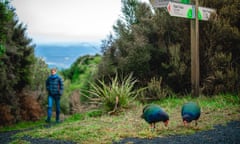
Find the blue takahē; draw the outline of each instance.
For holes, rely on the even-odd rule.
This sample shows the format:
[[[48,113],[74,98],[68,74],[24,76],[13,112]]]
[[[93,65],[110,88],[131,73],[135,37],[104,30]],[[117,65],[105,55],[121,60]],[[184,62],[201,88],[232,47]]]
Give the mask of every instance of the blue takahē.
[[[146,105],[143,109],[143,115],[142,113],[141,118],[143,118],[146,122],[150,124],[152,129],[154,129],[157,122],[162,122],[160,121],[164,122],[165,126],[167,126],[169,121],[169,117],[167,113],[159,106],[155,104],[148,104],[150,105]]]
[[[197,122],[201,114],[201,110],[199,105],[197,103],[193,102],[187,102],[189,103],[185,103],[182,107],[181,113],[184,125],[185,127],[186,125],[186,124],[191,122],[191,121],[195,120],[195,125],[197,125]]]

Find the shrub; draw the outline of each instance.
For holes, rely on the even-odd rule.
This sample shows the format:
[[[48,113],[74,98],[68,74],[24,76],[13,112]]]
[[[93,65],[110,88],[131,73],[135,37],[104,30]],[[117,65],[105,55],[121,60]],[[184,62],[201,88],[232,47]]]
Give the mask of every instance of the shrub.
[[[20,110],[21,120],[31,121],[35,121],[40,119],[43,115],[43,110],[41,109],[40,102],[39,104],[35,98],[34,99],[34,94],[28,91],[24,91],[19,95],[20,97]]]
[[[145,97],[144,96],[143,101],[148,100],[158,100],[166,98],[168,95],[172,93],[169,89],[163,87],[162,84],[162,77],[159,78],[159,79],[155,77],[152,78],[151,78],[150,82],[148,82],[146,90],[144,93]]]
[[[119,76],[117,75],[113,78],[110,79],[110,83],[108,84],[107,85],[104,81],[98,80],[98,83],[100,84],[95,83],[91,83],[91,88],[88,92],[93,96],[87,97],[92,101],[96,101],[104,106],[104,109],[108,111],[114,112],[118,109],[120,108],[124,108],[128,107],[130,103],[134,100],[143,89],[143,88],[138,90],[134,90],[134,85],[136,84],[137,80],[132,78],[132,74],[128,75],[121,80],[117,77]]]
[[[6,125],[14,123],[15,118],[14,117],[11,113],[11,106],[5,104],[1,104],[0,111],[0,115],[1,115],[0,119],[0,123],[1,127],[2,125]]]

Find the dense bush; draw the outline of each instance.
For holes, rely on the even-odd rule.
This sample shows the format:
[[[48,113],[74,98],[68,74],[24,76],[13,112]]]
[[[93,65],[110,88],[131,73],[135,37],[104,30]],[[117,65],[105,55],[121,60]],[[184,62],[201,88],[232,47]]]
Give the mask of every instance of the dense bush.
[[[147,85],[146,89],[143,94],[145,96],[140,100],[143,101],[149,101],[158,100],[162,100],[167,97],[171,95],[172,95],[172,91],[167,87],[162,84],[162,77],[159,78],[153,77]]]
[[[8,1],[0,1],[0,68],[0,100],[1,110],[0,125],[9,124],[17,122],[21,120],[38,120],[42,113],[41,108],[39,104],[40,97],[40,93],[45,90],[43,86],[43,79],[41,79],[44,73],[39,70],[46,68],[44,65],[40,65],[36,64],[38,60],[34,56],[34,46],[31,39],[27,37],[26,30],[26,26],[18,21],[17,15],[15,13],[14,8],[10,5]],[[38,94],[34,92],[30,92],[35,90],[38,91]]]
[[[137,0],[122,0],[122,10],[123,16],[119,18],[117,22],[113,27],[115,33],[108,36],[102,43],[103,58],[99,65],[98,78],[103,78],[113,75],[116,71],[120,73],[128,74],[133,72],[134,77],[138,78],[139,84],[145,86],[150,82],[152,77],[162,77],[162,84],[173,90],[173,92],[181,94],[191,93],[191,75],[190,30],[190,19],[171,17],[166,10],[157,8],[152,9],[145,3],[138,2]],[[240,90],[240,84],[239,80],[240,72],[240,25],[239,27],[240,19],[239,11],[240,5],[240,0],[231,1],[227,0],[204,0],[200,2],[200,6],[210,7],[216,9],[217,14],[213,14],[209,21],[199,21],[199,28],[200,72],[200,85],[202,94],[209,95],[213,95],[221,93],[238,93]]]

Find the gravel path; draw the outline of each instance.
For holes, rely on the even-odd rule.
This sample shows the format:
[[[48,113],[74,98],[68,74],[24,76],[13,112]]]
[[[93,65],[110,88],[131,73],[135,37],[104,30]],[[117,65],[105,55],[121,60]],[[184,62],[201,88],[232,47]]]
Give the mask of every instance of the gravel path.
[[[134,138],[128,138],[124,139],[119,142],[114,142],[114,144],[162,144],[160,143],[169,144],[240,144],[240,121],[232,121],[225,126],[219,125],[215,126],[213,130],[198,132],[194,134],[185,136],[183,135],[179,135],[161,138],[157,137],[157,138],[148,139]],[[68,141],[55,140],[46,138],[32,138],[28,136],[25,136],[21,139],[27,141],[32,144],[75,144],[74,142]],[[3,144],[8,144],[13,140],[12,136],[21,131],[11,131],[9,132],[0,133],[0,143]]]
[[[114,144],[240,144],[240,121],[234,121],[229,123],[228,122],[227,126],[218,125],[212,130],[198,132],[194,134],[186,136],[182,135],[171,136],[169,137],[148,139],[132,138],[126,138],[119,142],[115,142]]]
[[[26,136],[22,137],[22,140],[26,141],[32,144],[76,144],[75,142],[59,140],[55,140],[47,138],[33,138],[29,136]],[[11,137],[13,136],[19,132],[30,130],[34,129],[32,128],[31,128],[24,130],[20,130],[5,132],[0,132],[0,144],[8,144],[12,141],[15,140]],[[56,124],[45,124],[47,125],[43,125],[43,127],[48,128],[50,128]]]

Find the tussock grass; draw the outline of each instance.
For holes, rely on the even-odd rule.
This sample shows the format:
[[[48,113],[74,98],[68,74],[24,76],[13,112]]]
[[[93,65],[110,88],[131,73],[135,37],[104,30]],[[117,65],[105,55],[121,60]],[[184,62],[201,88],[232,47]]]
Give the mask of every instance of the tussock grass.
[[[150,127],[144,120],[140,118],[144,105],[136,102],[128,109],[126,109],[117,115],[102,115],[98,117],[93,117],[85,116],[78,119],[76,119],[80,116],[71,117],[63,123],[47,128],[42,127],[33,130],[20,133],[17,137],[19,139],[24,135],[29,135],[33,137],[49,138],[54,139],[68,140],[83,144],[92,143],[112,143],[112,141],[118,141],[123,138],[130,137],[148,138],[159,137],[163,137],[171,135],[186,134],[191,134],[195,132],[205,130],[212,129],[214,125],[221,124],[225,124],[230,121],[239,120],[240,116],[240,112],[239,108],[240,104],[240,100],[239,96],[225,95],[221,95],[211,98],[202,96],[198,98],[192,98],[188,96],[181,98],[168,98],[160,101],[154,102],[161,106],[168,113],[170,117],[170,122],[168,127],[164,127],[163,123],[157,123],[155,131],[151,131]],[[198,103],[201,107],[201,116],[198,122],[198,126],[197,127],[193,121],[189,127],[183,127],[183,125],[180,113],[181,107],[184,103],[189,101],[194,101]]]

